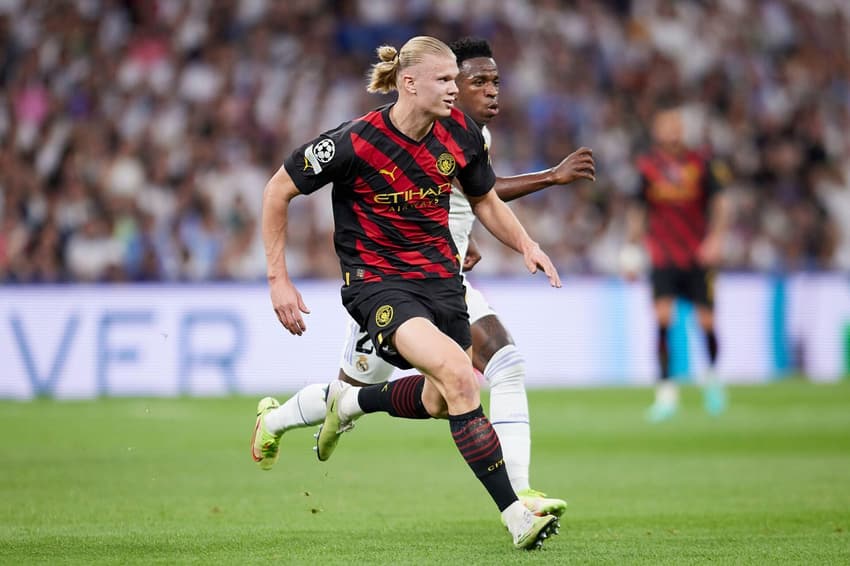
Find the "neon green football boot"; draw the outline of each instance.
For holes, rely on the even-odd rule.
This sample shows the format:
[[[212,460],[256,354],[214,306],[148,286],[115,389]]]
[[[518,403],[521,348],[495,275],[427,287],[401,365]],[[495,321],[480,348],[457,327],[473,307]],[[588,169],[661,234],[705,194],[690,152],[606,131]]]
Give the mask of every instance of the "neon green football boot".
[[[336,447],[341,434],[352,429],[354,425],[354,421],[342,419],[339,409],[339,400],[344,392],[352,386],[340,380],[335,380],[329,385],[326,403],[326,417],[318,432],[315,436],[317,440],[315,448],[319,461],[327,461]]]
[[[533,514],[538,516],[551,515],[559,518],[565,513],[567,506],[567,502],[561,499],[552,498],[548,498],[545,493],[530,488],[516,493],[519,499]]]
[[[541,548],[545,540],[549,537],[558,534],[560,525],[557,517],[550,515],[537,516],[529,514],[527,520],[525,520],[517,532],[513,534],[513,544],[516,549],[529,550],[535,550]]]
[[[251,441],[251,448],[253,460],[258,463],[261,469],[266,470],[270,470],[277,461],[279,454],[280,439],[282,434],[275,435],[267,429],[264,420],[265,415],[272,410],[278,408],[280,405],[278,401],[271,397],[265,397],[259,401],[257,409],[257,418]]]

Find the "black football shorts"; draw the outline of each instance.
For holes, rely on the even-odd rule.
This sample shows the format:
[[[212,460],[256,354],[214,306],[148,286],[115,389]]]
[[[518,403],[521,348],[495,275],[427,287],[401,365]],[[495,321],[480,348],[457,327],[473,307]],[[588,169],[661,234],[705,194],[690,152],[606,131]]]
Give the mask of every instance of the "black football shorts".
[[[422,317],[430,321],[465,350],[472,345],[469,321],[465,300],[465,290],[461,277],[409,280],[398,280],[371,282],[353,282],[349,285],[344,285],[341,292],[343,305],[360,327],[367,331],[380,357],[400,369],[408,369],[412,367],[394,348],[392,337],[396,329],[403,323],[411,318]]]
[[[651,280],[654,298],[669,297],[678,297],[686,299],[697,305],[712,307],[713,301],[714,271],[698,267],[683,269],[675,267],[660,267],[652,269]]]

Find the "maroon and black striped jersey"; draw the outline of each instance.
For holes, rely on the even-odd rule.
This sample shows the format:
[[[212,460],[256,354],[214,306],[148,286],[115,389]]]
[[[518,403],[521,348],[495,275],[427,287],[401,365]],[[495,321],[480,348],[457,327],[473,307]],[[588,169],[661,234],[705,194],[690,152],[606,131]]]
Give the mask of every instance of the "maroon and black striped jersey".
[[[450,117],[438,120],[424,138],[417,142],[404,135],[389,120],[389,104],[322,134],[317,138],[297,149],[285,160],[284,166],[301,193],[308,194],[332,182],[332,202],[335,224],[334,244],[345,280],[376,281],[391,278],[419,279],[452,277],[458,275],[461,261],[449,231],[448,219],[449,195],[454,188],[452,182],[456,176],[469,196],[480,196],[487,193],[496,181],[481,131],[475,123],[458,109],[453,109]]]
[[[638,158],[637,164],[641,177],[640,198],[647,208],[647,244],[653,267],[676,267],[687,269],[697,265],[697,251],[708,231],[709,202],[719,188],[711,169],[711,164],[703,155],[695,151],[688,151],[676,156],[659,151]]]

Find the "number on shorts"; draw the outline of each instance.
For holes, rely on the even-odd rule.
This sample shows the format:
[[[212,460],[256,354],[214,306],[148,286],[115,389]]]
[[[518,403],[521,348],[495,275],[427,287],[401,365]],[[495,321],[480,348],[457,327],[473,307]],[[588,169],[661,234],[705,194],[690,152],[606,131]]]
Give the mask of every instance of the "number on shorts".
[[[365,334],[357,341],[355,350],[359,353],[368,354],[372,354],[374,350],[372,343],[368,334]]]

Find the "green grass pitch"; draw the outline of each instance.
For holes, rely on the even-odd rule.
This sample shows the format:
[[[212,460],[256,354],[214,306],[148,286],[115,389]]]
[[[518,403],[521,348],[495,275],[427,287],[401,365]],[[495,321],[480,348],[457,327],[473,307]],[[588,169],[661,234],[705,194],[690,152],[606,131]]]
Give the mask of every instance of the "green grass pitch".
[[[850,383],[815,385],[792,379],[769,386],[732,388],[730,412],[716,419],[702,413],[698,390],[685,388],[682,411],[674,420],[656,426],[643,421],[643,412],[652,394],[646,389],[613,389],[534,391],[530,393],[533,427],[532,485],[570,502],[560,533],[539,552],[514,551],[494,506],[455,450],[445,421],[403,421],[380,415],[365,416],[343,439],[330,462],[318,463],[311,449],[313,429],[297,430],[283,437],[281,461],[271,472],[261,472],[250,459],[249,440],[257,398],[195,399],[115,399],[86,402],[0,402],[0,564],[153,564],[532,564],[850,564]]]

